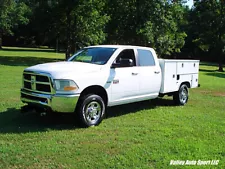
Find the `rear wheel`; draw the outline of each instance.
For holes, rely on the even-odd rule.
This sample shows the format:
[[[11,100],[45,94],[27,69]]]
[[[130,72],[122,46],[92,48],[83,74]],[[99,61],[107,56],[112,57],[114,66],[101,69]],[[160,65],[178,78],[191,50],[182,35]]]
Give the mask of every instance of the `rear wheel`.
[[[79,123],[83,126],[86,127],[95,126],[99,124],[100,124],[104,117],[105,113],[105,104],[103,100],[100,96],[93,94],[89,94],[91,95],[87,95],[82,98],[79,104],[80,104],[78,110]]]
[[[188,96],[189,98],[188,93],[189,95],[188,90],[188,88],[186,84],[182,84],[184,85],[181,85],[178,91],[174,93],[176,94],[173,95],[173,99],[176,105],[185,105],[188,101]]]

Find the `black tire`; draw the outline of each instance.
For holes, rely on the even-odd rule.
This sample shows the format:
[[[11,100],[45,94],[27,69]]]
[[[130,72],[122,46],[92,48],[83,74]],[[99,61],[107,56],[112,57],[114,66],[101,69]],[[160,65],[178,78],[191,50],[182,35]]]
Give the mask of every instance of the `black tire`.
[[[76,113],[77,113],[79,119],[79,123],[80,123],[82,127],[87,127],[99,125],[103,119],[105,115],[105,104],[103,100],[100,96],[94,94],[90,94],[85,96],[80,100],[77,111]]]
[[[189,94],[187,85],[186,84],[182,84],[184,85],[181,85],[178,91],[174,93],[173,98],[174,101],[176,105],[180,105],[181,106],[185,105],[188,101]]]

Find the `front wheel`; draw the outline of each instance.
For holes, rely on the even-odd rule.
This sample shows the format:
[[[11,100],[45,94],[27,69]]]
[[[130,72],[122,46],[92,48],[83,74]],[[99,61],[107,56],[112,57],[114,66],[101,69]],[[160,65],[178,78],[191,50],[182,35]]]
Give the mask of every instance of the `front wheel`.
[[[173,99],[176,105],[185,105],[188,101],[188,96],[189,98],[188,93],[189,95],[188,90],[188,88],[186,84],[185,84],[181,85],[181,86],[177,92],[175,92],[174,96],[173,94]]]
[[[100,124],[104,117],[105,113],[105,104],[103,100],[100,96],[93,94],[89,94],[91,95],[84,96],[80,103],[78,110],[79,122],[80,122],[82,126],[86,127],[95,126],[99,124]]]

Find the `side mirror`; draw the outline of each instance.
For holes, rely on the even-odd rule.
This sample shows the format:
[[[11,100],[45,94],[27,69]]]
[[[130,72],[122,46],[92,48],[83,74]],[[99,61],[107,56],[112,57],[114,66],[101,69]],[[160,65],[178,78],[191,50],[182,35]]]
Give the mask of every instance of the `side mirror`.
[[[111,68],[124,67],[130,67],[134,66],[133,60],[131,59],[121,58],[123,59],[120,59],[119,63],[113,63],[111,67]]]

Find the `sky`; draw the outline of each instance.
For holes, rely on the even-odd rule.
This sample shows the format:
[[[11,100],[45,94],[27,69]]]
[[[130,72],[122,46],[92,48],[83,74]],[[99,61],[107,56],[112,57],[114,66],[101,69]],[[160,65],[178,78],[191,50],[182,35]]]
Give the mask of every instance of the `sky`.
[[[186,4],[191,8],[193,5],[193,0],[187,0],[187,3]]]

